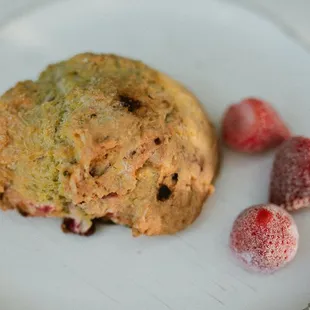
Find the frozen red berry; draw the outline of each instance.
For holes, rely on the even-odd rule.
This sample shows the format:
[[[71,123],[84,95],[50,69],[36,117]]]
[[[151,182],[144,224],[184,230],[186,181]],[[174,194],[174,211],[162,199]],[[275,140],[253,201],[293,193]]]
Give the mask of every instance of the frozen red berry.
[[[271,175],[270,192],[270,201],[285,208],[290,211],[310,206],[310,139],[298,136],[290,139],[281,145],[276,154]]]
[[[290,137],[290,132],[275,110],[265,101],[253,98],[247,98],[236,104],[231,105],[225,112],[222,125],[222,133],[224,142],[231,148],[241,152],[247,152],[251,153],[256,152],[260,152],[277,146]]]
[[[250,270],[268,273],[274,272],[288,263],[294,258],[297,251],[299,237],[297,227],[291,215],[282,208],[272,204],[266,205],[259,205],[248,208],[241,213],[234,222],[230,237],[230,247],[237,258]]]

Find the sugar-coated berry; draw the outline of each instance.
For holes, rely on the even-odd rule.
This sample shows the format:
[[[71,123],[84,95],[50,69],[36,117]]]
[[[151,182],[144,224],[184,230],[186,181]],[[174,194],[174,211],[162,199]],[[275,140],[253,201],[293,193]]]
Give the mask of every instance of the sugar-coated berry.
[[[305,137],[297,136],[284,142],[277,151],[274,162],[271,176],[270,191],[270,202],[282,206],[289,211],[298,209],[310,206],[310,139]]]
[[[264,151],[277,146],[290,137],[290,132],[276,111],[272,107],[270,104],[263,100],[254,98],[246,98],[240,102],[229,106],[224,115],[222,125],[222,134],[224,142],[231,148],[238,151],[251,153]]]
[[[238,216],[233,225],[230,237],[230,247],[235,256],[249,269],[254,271],[258,271],[266,273],[271,273],[286,265],[295,257],[298,247],[298,242],[299,236],[296,224],[290,214],[282,208],[272,204],[258,205],[247,208]]]

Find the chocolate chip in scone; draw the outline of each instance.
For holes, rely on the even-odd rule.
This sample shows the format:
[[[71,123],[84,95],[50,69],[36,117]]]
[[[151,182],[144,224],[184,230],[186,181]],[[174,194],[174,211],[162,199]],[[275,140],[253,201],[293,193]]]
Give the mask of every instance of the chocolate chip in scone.
[[[178,180],[178,173],[175,173],[171,175],[171,179],[176,183]]]
[[[169,187],[163,184],[162,184],[158,190],[157,196],[157,200],[161,201],[165,201],[165,200],[169,199],[172,193],[172,192],[169,188]]]
[[[97,116],[97,114],[95,113],[93,113],[89,116],[92,118],[96,118]]]
[[[0,192],[0,200],[2,200],[4,196],[4,195],[3,191],[1,194]]]
[[[127,108],[129,112],[133,112],[140,108],[141,106],[141,102],[138,100],[128,97],[129,96],[120,95],[119,97],[121,105],[126,108]]]
[[[156,138],[155,140],[154,138],[154,142],[156,145],[160,145],[161,143],[161,139],[160,138]]]

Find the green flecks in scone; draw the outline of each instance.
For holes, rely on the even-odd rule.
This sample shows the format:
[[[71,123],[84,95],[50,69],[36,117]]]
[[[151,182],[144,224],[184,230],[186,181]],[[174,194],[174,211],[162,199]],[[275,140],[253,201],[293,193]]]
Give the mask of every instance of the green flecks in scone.
[[[85,53],[50,66],[42,72],[37,81],[28,81],[19,83],[0,98],[1,127],[0,134],[0,206],[3,210],[11,208],[33,216],[54,216],[66,218],[64,229],[84,234],[95,218],[108,218],[118,223],[131,226],[135,235],[139,234],[156,235],[176,232],[190,224],[200,213],[204,199],[208,195],[217,161],[217,149],[213,129],[194,96],[172,79],[140,62],[113,55],[100,55]]]
[[[15,187],[22,195],[26,195],[31,200],[43,202],[51,201],[57,195],[59,183],[58,176],[58,171],[56,167],[56,162],[54,157],[55,143],[55,131],[59,118],[59,105],[52,103],[44,103],[22,114],[25,126],[23,126],[23,135],[19,135],[15,140],[15,147],[21,150],[19,158],[16,164],[15,175],[13,182]]]

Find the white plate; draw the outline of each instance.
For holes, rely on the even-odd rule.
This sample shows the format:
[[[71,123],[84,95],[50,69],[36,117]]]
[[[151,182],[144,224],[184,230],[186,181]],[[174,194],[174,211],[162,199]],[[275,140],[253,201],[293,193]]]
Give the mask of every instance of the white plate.
[[[156,310],[160,309],[181,310],[231,309],[236,310],[302,310],[310,299],[310,231],[309,226],[310,212],[305,211],[295,215],[301,235],[300,249],[294,262],[276,274],[267,276],[248,273],[233,261],[227,247],[229,231],[236,214],[249,205],[266,201],[269,174],[273,153],[252,157],[225,151],[221,175],[218,180],[216,193],[208,202],[200,218],[187,230],[175,236],[132,238],[129,230],[119,226],[107,227],[90,238],[62,234],[59,228],[60,221],[56,220],[23,218],[14,213],[0,213],[0,310],[53,310],[57,309],[90,310]],[[33,78],[49,63],[65,58],[82,51],[111,52],[140,59],[180,80],[197,94],[215,122],[219,122],[223,109],[231,102],[250,95],[263,97],[271,101],[290,124],[295,133],[308,135],[310,128],[309,118],[310,106],[310,55],[269,22],[231,4],[212,0],[183,1],[179,0],[92,0],[70,0],[45,7],[9,23],[0,30],[0,93],[19,80]]]

